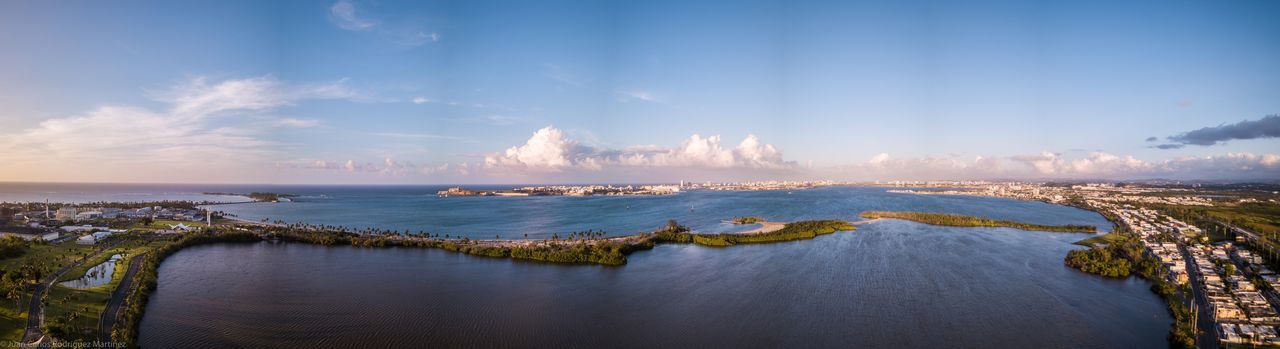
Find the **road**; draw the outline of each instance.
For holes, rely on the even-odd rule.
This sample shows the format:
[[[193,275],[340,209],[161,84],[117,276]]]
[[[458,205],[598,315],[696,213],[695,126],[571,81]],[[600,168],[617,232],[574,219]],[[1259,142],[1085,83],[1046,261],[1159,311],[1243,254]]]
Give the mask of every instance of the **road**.
[[[99,325],[99,341],[105,343],[111,341],[111,335],[114,325],[119,317],[119,312],[126,296],[133,291],[134,287],[133,279],[140,268],[145,253],[132,256],[127,270],[118,284],[101,317]]]
[[[35,286],[31,295],[31,299],[28,310],[27,323],[22,339],[23,343],[34,343],[43,339],[42,327],[44,318],[42,298],[49,288],[52,288],[59,278],[69,270],[82,264],[86,261],[104,251],[114,247],[120,242],[116,241],[109,245],[104,245],[100,247],[93,253],[63,268],[43,282]]]
[[[1187,250],[1185,244],[1179,244],[1179,248],[1182,253],[1187,270],[1189,274],[1189,279],[1193,301],[1196,308],[1197,328],[1196,340],[1198,348],[1205,349],[1215,349],[1219,347],[1219,341],[1216,326],[1213,319],[1213,314],[1211,314],[1208,300],[1202,291],[1204,289],[1203,280],[1198,268],[1194,268],[1191,255]]]

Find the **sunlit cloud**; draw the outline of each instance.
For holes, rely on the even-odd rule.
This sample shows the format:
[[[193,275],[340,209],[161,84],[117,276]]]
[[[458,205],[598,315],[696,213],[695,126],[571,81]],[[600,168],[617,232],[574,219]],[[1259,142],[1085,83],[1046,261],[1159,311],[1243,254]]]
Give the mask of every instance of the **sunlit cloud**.
[[[92,177],[144,176],[165,172],[240,168],[267,161],[281,153],[286,146],[273,139],[272,133],[279,128],[304,128],[319,125],[317,120],[271,116],[270,111],[308,99],[346,98],[355,95],[341,81],[323,84],[301,85],[288,84],[269,76],[211,81],[204,77],[194,77],[167,89],[148,91],[147,96],[168,106],[159,110],[127,105],[106,105],[76,115],[47,119],[28,129],[0,135],[0,147],[22,150],[0,152],[0,167],[11,173],[57,173],[61,176],[76,174],[74,169],[94,168]]]
[[[501,172],[558,172],[572,169],[576,170],[599,171],[608,168],[685,168],[708,169],[783,169],[796,167],[796,163],[783,160],[782,154],[774,145],[762,143],[755,135],[749,135],[736,146],[728,147],[722,145],[720,136],[703,137],[695,134],[675,147],[666,148],[651,145],[629,147],[619,150],[597,148],[580,144],[577,140],[570,139],[565,131],[549,126],[538,130],[522,145],[512,147],[502,152],[489,154],[484,157],[484,168]]]

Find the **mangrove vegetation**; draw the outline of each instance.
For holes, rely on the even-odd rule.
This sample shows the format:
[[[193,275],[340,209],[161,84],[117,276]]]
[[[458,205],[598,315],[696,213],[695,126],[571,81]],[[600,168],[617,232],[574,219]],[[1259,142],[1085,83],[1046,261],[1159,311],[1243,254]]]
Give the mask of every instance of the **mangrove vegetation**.
[[[867,219],[879,219],[883,218],[908,220],[920,223],[943,226],[960,227],[1005,227],[1025,230],[1055,232],[1077,232],[1092,233],[1097,231],[1097,227],[1089,225],[1043,225],[1004,220],[998,220],[980,217],[941,213],[913,212],[885,211],[864,211],[860,216]]]

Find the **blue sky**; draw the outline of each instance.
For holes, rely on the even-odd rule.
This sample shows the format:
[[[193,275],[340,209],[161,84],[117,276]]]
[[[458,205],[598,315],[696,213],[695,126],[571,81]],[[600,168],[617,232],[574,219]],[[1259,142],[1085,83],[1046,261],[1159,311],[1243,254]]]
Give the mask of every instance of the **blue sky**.
[[[1269,130],[1241,136],[1221,129],[1218,138],[1191,144],[1176,136],[1202,128],[1248,122],[1235,129],[1270,130],[1280,121],[1265,118],[1280,111],[1280,3],[1273,1],[1028,2],[608,1],[342,1],[92,2],[7,2],[0,5],[0,61],[0,147],[0,180],[144,182],[473,183],[789,179],[1100,178],[1275,178],[1280,174],[1279,135]]]

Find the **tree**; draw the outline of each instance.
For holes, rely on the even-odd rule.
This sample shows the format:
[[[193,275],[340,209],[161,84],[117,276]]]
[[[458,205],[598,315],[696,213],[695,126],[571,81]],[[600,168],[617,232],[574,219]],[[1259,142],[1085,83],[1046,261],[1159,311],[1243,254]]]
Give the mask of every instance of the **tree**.
[[[0,285],[6,292],[6,298],[15,301],[15,313],[20,314],[22,310],[21,303],[22,296],[25,294],[25,288],[22,281],[22,275],[18,272],[9,271],[0,276]]]

